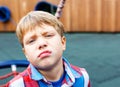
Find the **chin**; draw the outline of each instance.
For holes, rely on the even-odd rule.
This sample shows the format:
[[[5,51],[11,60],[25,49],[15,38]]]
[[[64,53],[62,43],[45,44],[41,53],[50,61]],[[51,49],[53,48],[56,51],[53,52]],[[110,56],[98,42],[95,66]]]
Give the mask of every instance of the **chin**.
[[[37,68],[37,69],[46,71],[47,69],[47,71],[52,69],[54,66],[54,64],[50,64],[46,63],[45,64],[41,64],[35,67]],[[41,65],[42,65],[42,66],[41,67]]]

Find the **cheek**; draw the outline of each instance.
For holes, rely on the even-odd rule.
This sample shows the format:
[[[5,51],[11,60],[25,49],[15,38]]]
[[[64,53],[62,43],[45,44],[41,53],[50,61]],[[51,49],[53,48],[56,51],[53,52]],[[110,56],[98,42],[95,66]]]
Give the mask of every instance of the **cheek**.
[[[65,48],[64,43],[63,45],[62,41],[59,41],[57,47],[58,45],[58,49],[61,49],[63,51]]]
[[[31,62],[32,64],[36,59],[36,58],[34,54],[35,53],[30,53],[26,55],[27,60]]]
[[[63,51],[63,46],[61,42],[59,41],[57,41],[54,45],[53,43],[54,49],[55,51],[59,52]]]
[[[25,55],[27,58],[28,59],[32,59],[34,56],[34,52],[33,54],[34,50],[32,49],[30,49],[26,48],[25,51]]]

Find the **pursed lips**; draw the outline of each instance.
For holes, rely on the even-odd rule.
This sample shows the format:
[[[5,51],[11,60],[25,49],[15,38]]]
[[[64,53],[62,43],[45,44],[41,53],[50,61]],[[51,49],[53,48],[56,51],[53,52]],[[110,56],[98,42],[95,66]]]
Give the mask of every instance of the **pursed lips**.
[[[47,50],[42,52],[41,52],[39,56],[37,57],[39,58],[43,58],[47,57],[51,55],[51,51]]]

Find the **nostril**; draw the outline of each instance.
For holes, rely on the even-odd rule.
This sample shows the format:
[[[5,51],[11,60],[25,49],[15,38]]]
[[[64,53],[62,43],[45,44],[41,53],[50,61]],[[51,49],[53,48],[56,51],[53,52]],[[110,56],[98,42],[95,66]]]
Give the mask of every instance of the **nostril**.
[[[40,45],[39,48],[40,49],[42,49],[48,46],[45,44],[44,45]]]
[[[47,47],[46,43],[45,46],[46,47]]]
[[[47,47],[46,43],[45,45],[44,43],[43,47]]]

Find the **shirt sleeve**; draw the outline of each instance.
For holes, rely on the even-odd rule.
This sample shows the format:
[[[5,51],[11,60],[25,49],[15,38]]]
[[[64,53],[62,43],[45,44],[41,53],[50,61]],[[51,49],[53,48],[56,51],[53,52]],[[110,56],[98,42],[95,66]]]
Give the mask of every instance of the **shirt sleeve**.
[[[20,78],[13,81],[10,81],[7,85],[7,87],[25,87],[24,84],[23,78]]]
[[[84,87],[92,87],[90,85],[90,81],[89,76],[86,70],[85,69],[81,71],[84,78]]]

